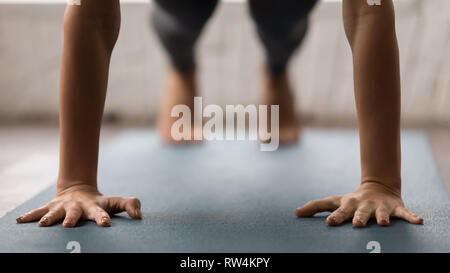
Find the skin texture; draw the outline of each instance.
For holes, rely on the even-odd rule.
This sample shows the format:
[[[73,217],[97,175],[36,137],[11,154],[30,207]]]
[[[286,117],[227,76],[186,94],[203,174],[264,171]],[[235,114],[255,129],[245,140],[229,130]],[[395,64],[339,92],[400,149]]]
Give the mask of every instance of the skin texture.
[[[194,140],[194,131],[197,130],[201,131],[203,128],[194,128],[194,98],[197,94],[197,86],[195,69],[188,72],[182,72],[172,67],[167,74],[166,90],[163,94],[157,125],[161,138],[166,144],[184,145],[185,144],[198,144],[202,141]],[[191,110],[191,134],[192,140],[184,140],[178,141],[172,138],[171,130],[173,125],[180,117],[172,117],[171,112],[173,107],[180,104],[187,105]]]
[[[312,201],[297,209],[295,213],[299,217],[309,217],[319,212],[328,211],[332,212],[327,221],[328,225],[335,226],[352,219],[354,227],[365,227],[369,218],[375,217],[379,225],[388,226],[390,217],[398,217],[414,224],[422,224],[424,220],[405,208],[401,198],[400,116],[400,86],[399,55],[395,29],[395,20],[394,7],[391,0],[382,1],[382,6],[370,6],[363,1],[344,0],[343,17],[345,30],[353,55],[355,96],[359,125],[361,160],[361,185],[355,192],[341,196],[333,196],[320,200]]]
[[[109,226],[111,222],[110,215],[125,211],[133,218],[141,219],[140,202],[135,198],[105,197],[97,190],[97,167],[100,129],[108,79],[108,73],[111,54],[119,33],[120,23],[120,8],[118,0],[96,0],[94,1],[83,1],[83,6],[67,6],[64,19],[64,44],[62,60],[60,91],[60,163],[56,197],[45,206],[27,213],[16,219],[18,223],[38,221],[40,226],[50,226],[63,220],[63,227],[73,227],[80,219],[93,220],[100,226]]]
[[[295,105],[294,92],[290,83],[287,71],[286,70],[277,74],[273,74],[266,66],[263,70],[263,85],[264,89],[263,100],[263,104],[268,106],[268,114],[267,121],[271,120],[271,105],[279,105],[279,140],[282,145],[296,144],[298,141],[300,136],[301,126],[300,120],[297,115]],[[269,121],[267,125],[269,132],[271,129],[271,124]]]

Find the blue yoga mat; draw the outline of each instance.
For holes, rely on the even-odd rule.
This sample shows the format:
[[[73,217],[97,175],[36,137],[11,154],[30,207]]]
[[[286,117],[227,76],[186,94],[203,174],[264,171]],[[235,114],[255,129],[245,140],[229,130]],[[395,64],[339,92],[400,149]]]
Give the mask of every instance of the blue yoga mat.
[[[349,222],[339,227],[328,227],[324,219],[329,213],[322,213],[313,218],[299,219],[294,216],[294,209],[310,200],[348,193],[358,187],[360,175],[358,134],[354,131],[326,130],[306,130],[299,145],[284,147],[274,152],[260,152],[258,142],[235,141],[207,142],[200,145],[175,147],[162,145],[154,130],[127,130],[102,149],[99,166],[99,184],[103,194],[139,197],[142,202],[144,219],[140,221],[132,220],[125,214],[120,214],[112,219],[112,228],[101,228],[90,222],[83,222],[77,228],[65,229],[59,225],[47,228],[39,228],[37,223],[15,224],[15,218],[25,212],[44,204],[54,196],[55,186],[50,187],[0,219],[0,252],[69,252],[73,245],[82,252],[369,252],[374,244],[376,252],[450,252],[450,203],[449,196],[438,174],[425,134],[418,132],[406,132],[402,134],[403,161],[403,195],[406,206],[424,218],[424,225],[412,225],[400,220],[392,220],[390,227],[379,227],[373,220],[365,229],[355,229]]]

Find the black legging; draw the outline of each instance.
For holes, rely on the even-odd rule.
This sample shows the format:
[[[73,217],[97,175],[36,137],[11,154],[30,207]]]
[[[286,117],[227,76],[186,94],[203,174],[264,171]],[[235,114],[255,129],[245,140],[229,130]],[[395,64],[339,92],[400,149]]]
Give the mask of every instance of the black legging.
[[[267,62],[272,73],[276,74],[283,73],[291,56],[301,43],[306,33],[308,25],[308,15],[318,0],[249,0],[250,14],[256,24],[258,34],[264,46]],[[152,17],[154,27],[175,68],[182,72],[187,72],[193,69],[195,64],[194,49],[196,42],[217,4],[218,0],[155,0]]]

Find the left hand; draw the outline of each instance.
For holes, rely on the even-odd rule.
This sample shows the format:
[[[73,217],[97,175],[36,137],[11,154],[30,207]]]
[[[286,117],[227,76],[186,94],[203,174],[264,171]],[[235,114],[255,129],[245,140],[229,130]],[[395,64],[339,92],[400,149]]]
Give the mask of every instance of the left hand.
[[[363,183],[355,192],[341,196],[333,196],[320,200],[311,201],[296,210],[295,213],[297,217],[310,217],[317,213],[327,211],[333,212],[326,219],[329,226],[338,226],[349,219],[353,218],[352,224],[356,227],[365,227],[369,219],[375,217],[379,226],[388,226],[390,221],[390,217],[397,217],[405,220],[413,224],[423,224],[423,219],[418,216],[409,210],[405,208],[399,192],[391,189],[384,185],[377,183]]]
[[[125,211],[134,219],[140,219],[142,218],[140,201],[136,198],[111,197],[102,195],[95,186],[91,186],[86,184],[81,184],[59,191],[54,199],[42,207],[33,210],[23,215],[16,219],[17,223],[26,223],[38,221],[40,226],[45,227],[51,226],[63,220],[62,227],[71,228],[76,226],[80,219],[95,221],[98,226],[107,227],[111,226],[111,215]]]

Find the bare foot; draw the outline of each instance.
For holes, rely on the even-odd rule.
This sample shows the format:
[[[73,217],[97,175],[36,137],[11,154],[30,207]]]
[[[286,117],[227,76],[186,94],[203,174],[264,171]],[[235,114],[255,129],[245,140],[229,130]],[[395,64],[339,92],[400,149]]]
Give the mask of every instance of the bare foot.
[[[287,73],[285,73],[278,75],[274,75],[265,68],[264,71],[264,104],[269,105],[270,110],[270,105],[279,105],[279,138],[280,144],[293,144],[298,142],[301,126],[299,118],[298,118],[295,110],[294,97],[292,89],[290,85]],[[268,126],[270,129],[270,111],[269,111],[268,122]]]
[[[168,72],[168,77],[165,90],[160,108],[160,111],[157,126],[163,141],[169,144],[179,144],[198,143],[195,141],[177,141],[172,137],[171,132],[172,125],[180,118],[176,117],[171,117],[172,108],[176,105],[180,104],[187,105],[191,110],[192,131],[191,135],[193,139],[194,123],[193,125],[194,102],[194,98],[197,92],[196,88],[195,71],[187,73],[181,73],[172,68]]]

